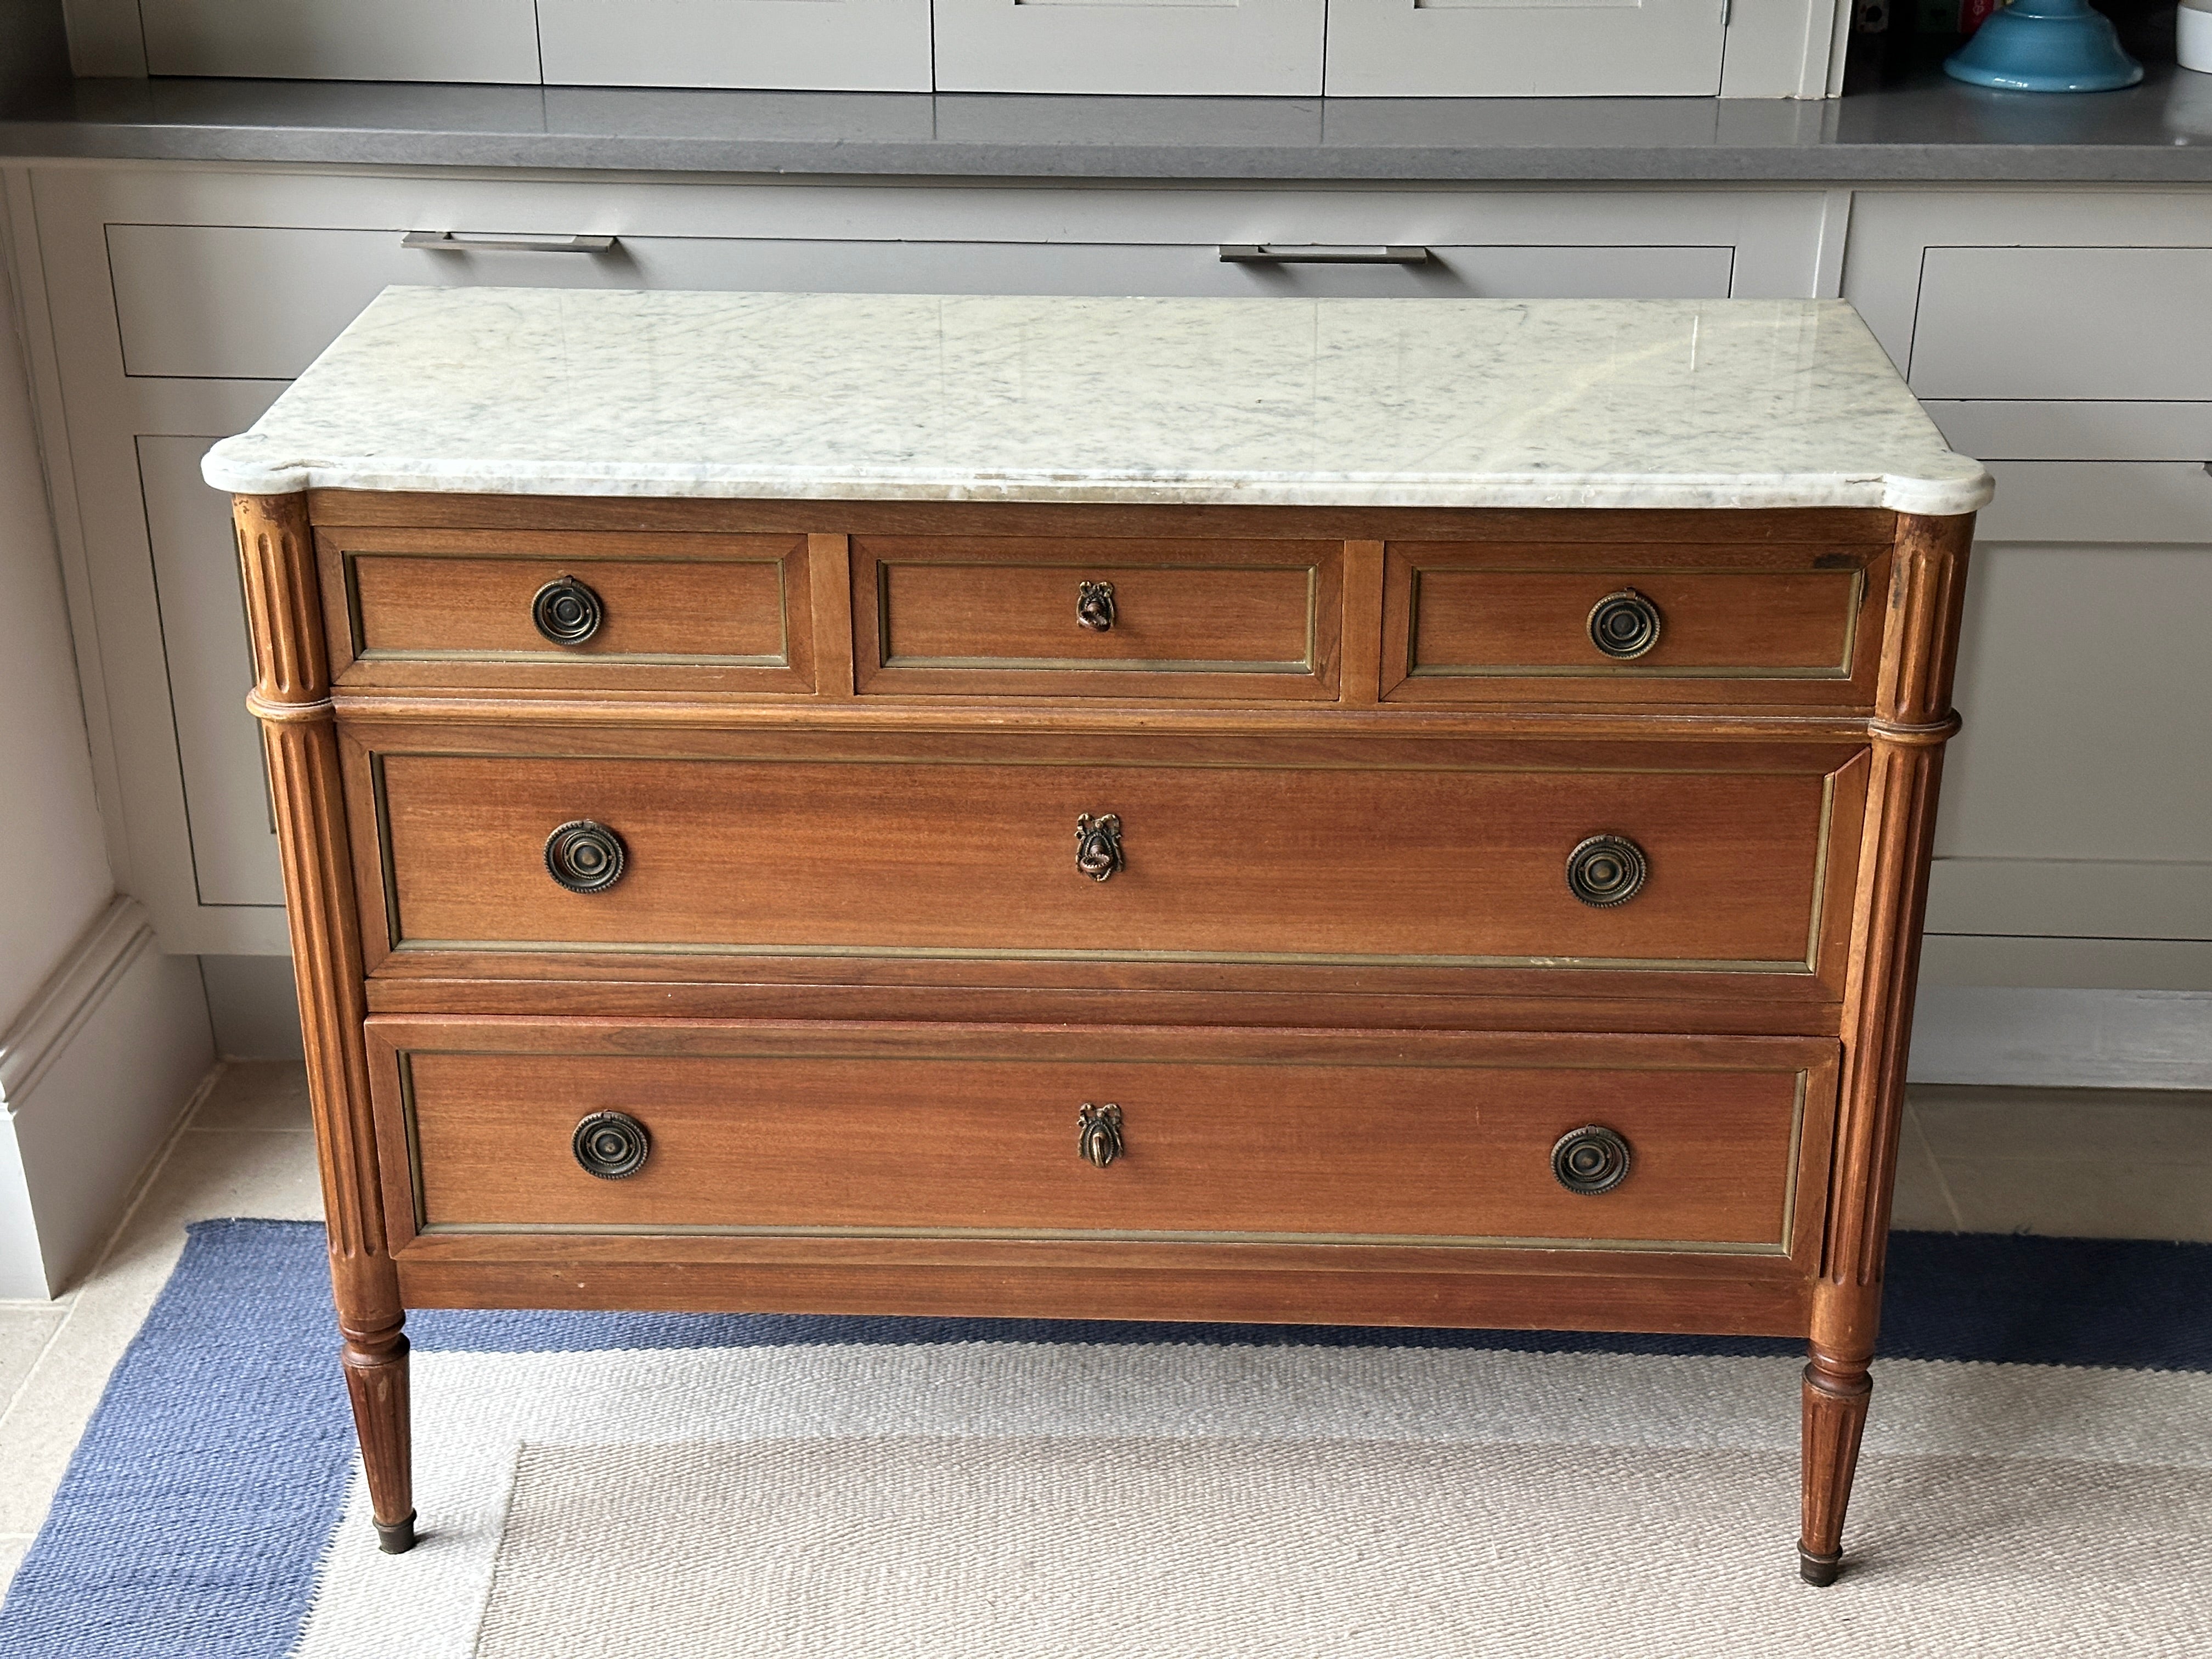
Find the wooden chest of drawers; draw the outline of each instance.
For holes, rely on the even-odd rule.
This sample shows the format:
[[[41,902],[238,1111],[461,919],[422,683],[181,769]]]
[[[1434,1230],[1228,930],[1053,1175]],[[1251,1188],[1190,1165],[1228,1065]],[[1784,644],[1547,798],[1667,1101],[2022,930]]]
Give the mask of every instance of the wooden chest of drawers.
[[[1804,1572],[1832,1578],[1869,1385],[1921,902],[1971,516],[1857,504],[1698,508],[978,501],[551,492],[313,487],[240,490],[236,505],[325,1165],[345,1364],[387,1548],[411,1540],[403,1319],[406,1305],[621,1307],[1338,1322],[1806,1335]]]

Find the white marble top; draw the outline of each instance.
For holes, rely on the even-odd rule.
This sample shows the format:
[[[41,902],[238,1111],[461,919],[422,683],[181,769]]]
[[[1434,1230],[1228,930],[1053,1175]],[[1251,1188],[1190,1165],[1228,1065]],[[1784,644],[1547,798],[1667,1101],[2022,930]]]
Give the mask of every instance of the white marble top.
[[[1841,301],[1096,299],[393,288],[385,290],[248,433],[216,445],[204,463],[207,482],[225,491],[274,494],[313,488],[617,495],[1456,507],[1879,507],[1936,515],[1973,511],[1991,492],[1982,466],[1948,450],[1853,310]]]

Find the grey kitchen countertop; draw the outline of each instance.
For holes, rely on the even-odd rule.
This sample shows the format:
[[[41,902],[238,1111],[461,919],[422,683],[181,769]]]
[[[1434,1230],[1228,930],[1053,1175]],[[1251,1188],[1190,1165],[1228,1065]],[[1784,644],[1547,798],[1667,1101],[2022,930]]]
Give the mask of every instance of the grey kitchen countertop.
[[[774,174],[1227,181],[1311,181],[2212,182],[2212,78],[2163,64],[2125,92],[2039,96],[1966,88],[1927,69],[1885,88],[1826,101],[1692,99],[1468,100],[1236,99],[765,92],[227,80],[21,80],[0,96],[0,156],[438,166]]]

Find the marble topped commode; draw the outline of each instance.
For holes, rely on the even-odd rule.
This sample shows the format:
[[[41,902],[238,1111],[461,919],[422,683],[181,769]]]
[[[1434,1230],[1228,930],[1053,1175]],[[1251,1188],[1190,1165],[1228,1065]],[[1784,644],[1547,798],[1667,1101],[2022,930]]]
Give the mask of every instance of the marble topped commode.
[[[1075,299],[387,289],[250,431],[208,454],[208,480],[232,491],[326,1191],[342,1358],[384,1547],[414,1542],[404,1318],[414,1306],[608,1308],[1676,1332],[1803,1339],[1801,1572],[1832,1581],[1869,1394],[1923,909],[1979,465],[1947,450],[1853,312],[1841,303]]]
[[[258,495],[326,488],[573,495],[1421,507],[1877,507],[1931,515],[1973,512],[1990,492],[1980,465],[1948,451],[1856,314],[1844,301],[1097,299],[387,289],[249,433],[216,447],[204,469],[216,489]]]

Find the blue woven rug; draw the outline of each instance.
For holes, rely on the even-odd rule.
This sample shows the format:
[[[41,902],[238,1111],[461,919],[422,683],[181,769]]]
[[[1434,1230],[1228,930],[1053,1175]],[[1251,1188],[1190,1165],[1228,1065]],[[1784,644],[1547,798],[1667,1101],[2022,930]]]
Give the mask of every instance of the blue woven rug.
[[[658,1636],[589,1628],[607,1610],[546,1600],[554,1575],[493,1517],[467,1556],[465,1524],[430,1490],[441,1453],[418,1446],[426,1545],[398,1562],[372,1557],[362,1523],[338,1522],[359,1500],[349,1422],[337,1372],[322,1231],[313,1224],[244,1220],[197,1225],[174,1274],[115,1373],[0,1614],[0,1659],[273,1659],[293,1654],[757,1653],[719,1624]],[[448,1417],[522,1409],[512,1399],[589,1362],[611,1377],[636,1367],[639,1422],[626,1443],[816,1444],[840,1437],[939,1446],[946,1436],[1109,1439],[1127,1424],[985,1421],[996,1404],[884,1422],[777,1416],[812,1374],[860,1395],[882,1382],[887,1401],[966,1389],[981,1367],[1016,1365],[1031,1399],[1104,1387],[1206,1389],[1225,1366],[1239,1380],[1200,1430],[1242,1447],[1235,1401],[1261,1387],[1328,1396],[1376,1365],[1416,1366],[1446,1403],[1539,1355],[1579,1354],[1614,1378],[1667,1367],[1666,1397],[1679,1399],[1684,1377],[1710,1377],[1716,1426],[1628,1427],[1614,1445],[1714,1449],[1748,1438],[1759,1456],[1790,1462],[1796,1342],[1390,1329],[866,1318],[426,1311],[413,1316],[419,1435]],[[2134,1425],[2130,1415],[2212,1405],[2212,1246],[1902,1233],[1894,1241],[1869,1474],[1883,1462],[1878,1441],[1931,1413],[1913,1391],[1989,1389],[1991,1452],[2099,1480],[2098,1465],[2180,1469],[2191,1485],[2166,1520],[2198,1577],[2156,1587],[2167,1620],[2106,1622],[2087,1645],[2042,1619],[2047,1645],[1974,1644],[1978,1651],[2212,1652],[2212,1606],[2197,1493],[2212,1455],[2212,1421]],[[393,1568],[418,1574],[423,1633],[380,1648],[349,1620],[349,1584],[409,1586]],[[590,1424],[516,1428],[506,1478],[564,1514],[579,1500],[530,1449],[588,1443]],[[1543,1446],[1551,1432],[1539,1421],[1500,1425],[1495,1398],[1483,1425],[1437,1422],[1376,1431],[1394,1443]],[[1762,1518],[1756,1581],[1791,1607],[1822,1601],[1786,1582],[1788,1534]],[[1280,1431],[1360,1445],[1386,1389],[1380,1384],[1334,1428]],[[2043,1441],[2021,1443],[2018,1415],[2049,1387],[2064,1393]],[[825,1650],[792,1610],[738,1609],[729,1620],[778,1618],[793,1654]],[[2021,1534],[1984,1541],[2058,1565],[2032,1516],[2006,1509]],[[1763,1399],[1771,1377],[1772,1413],[1740,1432],[1723,1422],[1738,1392]],[[1652,1652],[1697,1650],[1694,1609]],[[887,1627],[878,1648],[856,1635],[844,1652],[905,1651]],[[1273,1651],[1232,1632],[1216,1652]],[[1345,1637],[1334,1651],[1413,1651]],[[754,1382],[717,1384],[715,1367],[742,1367]],[[1490,1649],[1462,1643],[1442,1651],[1536,1651],[1518,1641]],[[977,1400],[1002,1401],[1005,1381],[977,1382]],[[2083,1420],[2092,1393],[2112,1421]],[[1945,1451],[1899,1442],[1900,1459]],[[1644,1396],[1625,1384],[1623,1423]],[[1581,1405],[1602,1418],[1613,1403],[1585,1395]],[[1767,1651],[1796,1650],[1778,1630]]]

